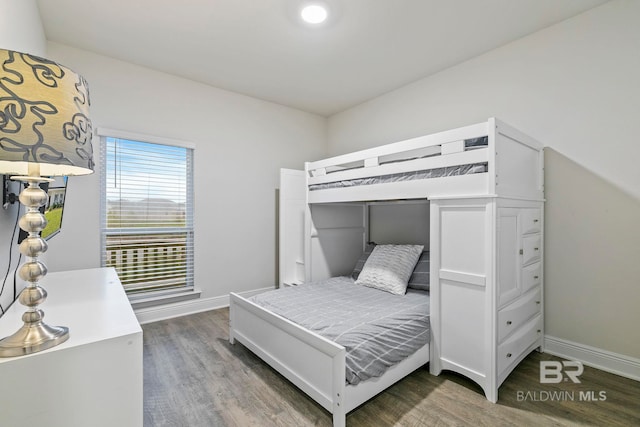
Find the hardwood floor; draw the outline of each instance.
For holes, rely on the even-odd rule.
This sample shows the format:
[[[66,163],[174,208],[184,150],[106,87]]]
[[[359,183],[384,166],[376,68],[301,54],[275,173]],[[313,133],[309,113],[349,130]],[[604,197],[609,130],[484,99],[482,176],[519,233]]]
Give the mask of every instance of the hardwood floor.
[[[209,427],[216,426],[331,426],[331,415],[239,343],[232,346],[228,341],[228,308],[144,325],[144,427],[169,426]],[[562,360],[549,355],[532,352],[501,386],[497,405],[488,402],[477,385],[464,377],[447,372],[437,377],[429,375],[428,367],[423,367],[347,415],[347,426],[453,426],[476,425],[499,426],[556,426],[577,425],[618,426],[640,426],[640,383],[588,367],[580,377],[581,383],[539,384],[539,360]],[[605,397],[607,399],[586,401],[586,396]]]

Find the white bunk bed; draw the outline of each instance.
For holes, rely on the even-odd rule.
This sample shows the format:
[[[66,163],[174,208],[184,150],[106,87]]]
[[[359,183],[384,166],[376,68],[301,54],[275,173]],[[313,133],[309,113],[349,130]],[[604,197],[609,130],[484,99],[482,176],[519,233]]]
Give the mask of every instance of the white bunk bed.
[[[425,226],[429,232],[431,299],[431,342],[377,378],[363,381],[354,386],[345,383],[345,349],[338,345],[236,294],[231,293],[230,316],[230,342],[239,341],[333,414],[334,426],[345,426],[347,413],[429,361],[430,371],[435,376],[445,369],[460,373],[480,384],[490,402],[497,402],[499,386],[520,361],[533,349],[542,348],[543,326],[542,287],[543,155],[541,144],[498,120],[490,119],[482,123],[318,161],[307,163],[303,174],[285,173],[305,187],[292,197],[282,193],[286,185],[281,185],[281,217],[295,220],[281,224],[281,233],[289,236],[281,240],[281,286],[320,280],[349,273],[369,238],[369,209],[382,201],[414,199],[427,201],[429,208]]]

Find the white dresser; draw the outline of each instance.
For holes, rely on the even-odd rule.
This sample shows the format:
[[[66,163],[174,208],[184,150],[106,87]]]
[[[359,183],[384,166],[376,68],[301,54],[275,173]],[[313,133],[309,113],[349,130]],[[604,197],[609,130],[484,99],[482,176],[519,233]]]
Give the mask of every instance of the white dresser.
[[[430,362],[430,372],[437,376],[443,369],[458,372],[476,381],[484,390],[488,400],[494,402],[498,401],[498,388],[518,364],[533,350],[543,346],[543,202],[493,197],[489,198],[446,199],[431,200],[431,294],[432,356]]]
[[[65,427],[106,427],[121,426],[134,427],[143,425],[143,350],[142,331],[114,269],[110,267],[53,273],[47,275],[42,284],[50,296],[41,307],[45,313],[45,321],[52,326],[68,326],[71,334],[67,341],[51,349],[25,356],[10,358],[0,358],[0,425],[15,427],[30,426]],[[9,335],[22,325],[21,316],[25,308],[16,301],[0,320],[0,338]]]

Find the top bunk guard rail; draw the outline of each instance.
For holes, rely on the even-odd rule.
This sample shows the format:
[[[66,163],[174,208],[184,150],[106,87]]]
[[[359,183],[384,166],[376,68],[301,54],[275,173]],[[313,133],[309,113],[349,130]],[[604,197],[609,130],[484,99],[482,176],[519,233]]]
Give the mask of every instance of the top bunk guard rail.
[[[497,119],[492,118],[485,122],[342,155],[305,164],[308,203],[322,203],[377,200],[424,198],[447,198],[499,196],[531,200],[543,200],[543,149],[540,143]],[[484,137],[483,145],[464,143]]]

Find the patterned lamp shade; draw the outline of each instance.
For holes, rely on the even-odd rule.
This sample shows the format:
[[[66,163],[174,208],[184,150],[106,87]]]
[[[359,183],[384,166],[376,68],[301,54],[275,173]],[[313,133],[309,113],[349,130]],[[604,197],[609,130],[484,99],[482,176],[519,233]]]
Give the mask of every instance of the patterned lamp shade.
[[[93,173],[92,125],[89,116],[89,93],[86,80],[71,70],[52,61],[24,53],[0,49],[0,173],[24,175],[29,175],[30,166],[38,165],[40,176],[80,175]]]

